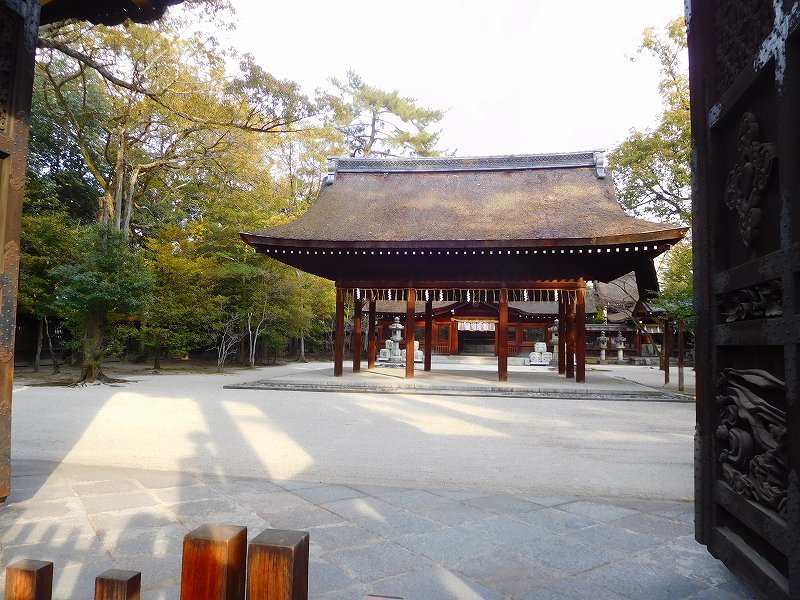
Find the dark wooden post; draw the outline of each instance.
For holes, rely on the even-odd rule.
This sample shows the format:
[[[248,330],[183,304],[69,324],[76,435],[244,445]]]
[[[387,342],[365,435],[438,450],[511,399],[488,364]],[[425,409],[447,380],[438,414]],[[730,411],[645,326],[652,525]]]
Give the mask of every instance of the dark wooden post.
[[[678,390],[682,392],[685,390],[684,379],[684,369],[685,365],[684,356],[684,344],[685,324],[683,319],[679,319],[677,322],[678,331],[677,333],[678,337],[677,341],[678,357]]]
[[[267,529],[260,534],[249,544],[247,596],[247,600],[308,600],[309,536],[308,532]]]
[[[352,343],[353,349],[353,373],[360,373],[361,363],[361,356],[363,339],[362,338],[362,324],[363,302],[362,298],[356,298],[354,301],[354,323]]]
[[[581,383],[585,383],[586,345],[586,338],[585,295],[586,295],[585,284],[581,278],[580,283],[581,287],[577,291],[577,300],[575,321],[576,333],[575,337],[576,351],[576,382]]]
[[[7,567],[5,585],[5,600],[48,600],[52,599],[53,563],[42,561],[24,559]]]
[[[425,313],[425,348],[424,371],[431,371],[433,339],[433,322],[432,318],[433,314],[432,305],[433,301],[429,298],[426,302]]]
[[[570,295],[566,301],[566,341],[565,364],[566,378],[575,378],[574,366],[575,350],[575,303]]]
[[[500,290],[498,335],[497,340],[498,372],[499,381],[503,382],[508,380],[508,290],[504,288]]]
[[[334,376],[338,377],[343,375],[344,348],[344,303],[346,294],[346,290],[337,287],[336,292],[335,325],[334,354]]]
[[[671,321],[667,319],[664,323],[664,328],[662,349],[664,369],[664,385],[669,386],[670,381],[669,377],[670,353],[670,337]]]
[[[558,340],[558,374],[565,374],[566,370],[566,324],[567,318],[566,305],[566,301],[563,290],[559,295],[558,307],[559,309]]]
[[[244,600],[245,586],[245,570],[247,531],[245,527],[226,525],[204,525],[184,536],[181,582],[181,600]]]
[[[405,374],[406,378],[414,378],[414,346],[415,324],[415,310],[416,290],[410,287],[407,291],[407,306],[405,324],[406,365]]]
[[[368,343],[368,368],[371,369],[375,367],[376,357],[376,300],[374,294],[370,297],[369,304]]]
[[[141,576],[141,572],[115,569],[110,569],[95,578],[95,591],[94,600],[140,600]]]

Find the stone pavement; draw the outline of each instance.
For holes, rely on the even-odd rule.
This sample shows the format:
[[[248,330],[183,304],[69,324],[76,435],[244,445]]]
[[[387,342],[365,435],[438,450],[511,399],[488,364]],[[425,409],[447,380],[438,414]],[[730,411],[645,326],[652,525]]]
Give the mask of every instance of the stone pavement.
[[[204,522],[247,525],[250,539],[267,527],[309,530],[311,543],[310,598],[358,600],[368,592],[420,600],[498,598],[529,599],[735,599],[751,597],[743,584],[693,540],[693,506],[688,502],[520,495],[504,493],[280,481],[126,468],[111,468],[21,459],[13,463],[13,493],[0,512],[1,565],[6,566],[24,557],[55,562],[55,599],[91,599],[94,577],[110,567],[141,570],[144,600],[178,598],[182,536]]]

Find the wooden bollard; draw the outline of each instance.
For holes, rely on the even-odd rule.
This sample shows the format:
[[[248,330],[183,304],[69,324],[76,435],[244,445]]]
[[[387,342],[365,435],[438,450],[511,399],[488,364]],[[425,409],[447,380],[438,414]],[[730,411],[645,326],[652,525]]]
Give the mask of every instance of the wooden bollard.
[[[52,596],[53,570],[53,563],[49,562],[25,559],[8,566],[6,570],[5,593],[5,600],[51,600]]]
[[[245,527],[226,525],[204,525],[187,534],[184,539],[181,584],[181,600],[243,600],[245,591],[245,567],[247,532]]]
[[[140,600],[141,576],[141,572],[115,569],[110,569],[95,578],[95,593],[94,600]]]
[[[249,546],[247,596],[248,600],[308,600],[309,536],[308,532],[267,529],[254,538]]]

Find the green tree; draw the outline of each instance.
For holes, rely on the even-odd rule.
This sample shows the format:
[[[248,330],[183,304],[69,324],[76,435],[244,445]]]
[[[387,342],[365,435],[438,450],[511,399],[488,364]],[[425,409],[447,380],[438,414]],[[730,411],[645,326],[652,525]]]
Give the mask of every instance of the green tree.
[[[657,127],[642,132],[633,130],[627,139],[610,153],[609,160],[619,201],[623,207],[634,215],[657,218],[684,224],[691,224],[691,175],[690,170],[691,146],[688,74],[684,65],[687,47],[685,22],[682,17],[670,22],[660,34],[652,27],[645,30],[639,52],[649,54],[659,61],[661,75],[660,88],[664,107]]]
[[[440,152],[435,148],[441,132],[429,130],[440,122],[444,115],[443,111],[422,107],[412,98],[401,96],[397,90],[388,92],[363,82],[353,71],[348,71],[346,82],[333,78],[332,83],[339,93],[338,97],[330,99],[334,110],[333,125],[341,132],[351,156],[436,156]]]
[[[664,311],[665,318],[669,320],[682,320],[687,323],[688,328],[692,331],[694,317],[693,294],[692,244],[688,241],[683,241],[672,248],[666,256],[661,265],[660,273],[661,283],[661,290],[657,297],[651,301],[651,304],[660,308]]]
[[[65,318],[68,327],[77,339],[77,346],[83,356],[83,367],[79,382],[108,381],[101,369],[102,359],[109,354],[119,350],[119,340],[113,336],[115,327],[127,317],[137,314],[148,299],[153,278],[145,269],[139,254],[129,246],[121,233],[101,224],[87,226],[86,235],[78,242],[76,261],[55,268],[54,273],[58,282],[54,304]]]

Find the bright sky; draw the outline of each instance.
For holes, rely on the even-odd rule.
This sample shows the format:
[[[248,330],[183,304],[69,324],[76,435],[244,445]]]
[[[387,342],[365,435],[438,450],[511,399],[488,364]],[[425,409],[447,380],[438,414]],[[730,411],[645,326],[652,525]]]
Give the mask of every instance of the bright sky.
[[[343,78],[351,68],[367,83],[417,99],[424,106],[447,110],[442,126],[442,146],[463,155],[483,155],[551,152],[611,148],[626,137],[630,129],[651,126],[660,111],[657,62],[643,55],[633,62],[645,26],[661,27],[683,13],[683,0],[561,0],[405,0],[399,3],[372,0],[266,2],[262,0],[232,0],[240,20],[233,42],[238,49],[253,53],[260,64],[272,74],[298,81],[309,93],[333,76]]]

